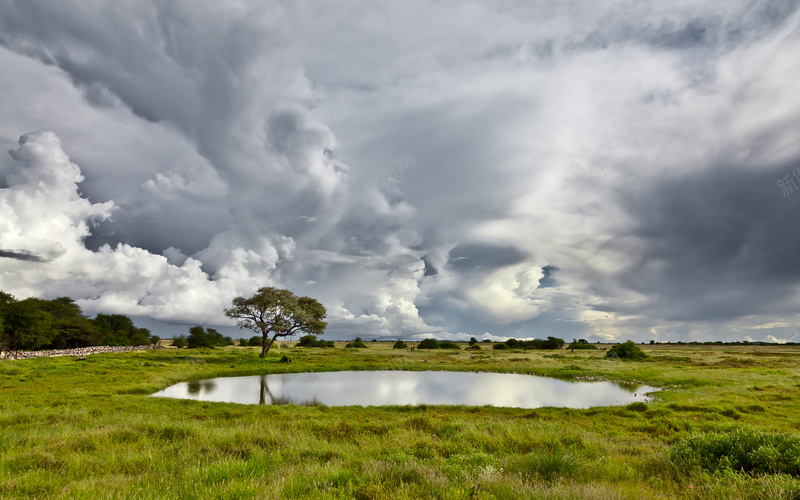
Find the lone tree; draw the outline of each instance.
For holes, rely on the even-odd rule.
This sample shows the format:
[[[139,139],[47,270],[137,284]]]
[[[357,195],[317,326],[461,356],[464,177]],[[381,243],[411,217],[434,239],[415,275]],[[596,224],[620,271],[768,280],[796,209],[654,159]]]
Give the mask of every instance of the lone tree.
[[[323,334],[327,324],[324,320],[326,313],[325,307],[316,300],[309,297],[298,297],[288,290],[269,287],[261,287],[255,295],[249,298],[238,297],[233,299],[231,308],[225,310],[225,315],[237,320],[238,327],[251,330],[262,335],[260,358],[265,358],[272,345],[278,337],[291,337],[302,333],[319,335]]]

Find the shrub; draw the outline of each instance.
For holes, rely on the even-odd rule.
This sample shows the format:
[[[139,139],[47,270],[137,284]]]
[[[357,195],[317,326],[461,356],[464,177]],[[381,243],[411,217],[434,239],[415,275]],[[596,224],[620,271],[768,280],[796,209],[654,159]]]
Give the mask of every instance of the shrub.
[[[187,340],[188,348],[213,348],[217,346],[225,346],[233,344],[232,339],[223,336],[213,328],[206,329],[200,326],[196,326],[189,329],[190,334]]]
[[[606,354],[606,358],[636,360],[644,359],[650,357],[636,344],[629,340],[609,350]]]
[[[757,474],[787,474],[800,477],[800,436],[775,432],[770,433],[746,428],[742,428],[726,433],[712,433],[697,435],[682,439],[672,446],[669,452],[669,458],[679,469],[687,471],[697,468],[712,471],[727,469]]]
[[[258,335],[254,336],[249,339],[241,339],[240,341],[240,345],[243,346],[247,346],[258,347],[262,345],[262,336]]]
[[[363,343],[359,336],[355,340],[345,345],[346,348],[367,348],[367,345]]]
[[[401,340],[398,340],[394,343],[393,348],[396,349],[406,349],[408,344]]]
[[[289,357],[285,355],[283,355],[280,360],[279,362],[282,363],[292,363],[292,359]]]
[[[504,342],[510,349],[560,349],[565,345],[565,341],[563,339],[550,336],[545,340],[540,339],[526,340],[519,340],[511,338]]]
[[[417,349],[438,349],[441,347],[439,342],[435,339],[431,338],[428,338],[423,340],[418,344]]]
[[[567,349],[582,349],[595,350],[598,348],[593,344],[583,343],[577,342],[573,342],[567,346]]]
[[[476,344],[474,344],[470,346],[469,345],[468,349],[473,350],[479,350],[481,349],[480,345]]]
[[[507,344],[503,343],[497,343],[493,345],[493,349],[496,350],[506,350],[509,348]]]
[[[460,347],[457,343],[450,341],[440,341],[439,343],[439,347],[443,349],[460,349]]]
[[[187,340],[185,336],[186,335],[181,335],[177,337],[173,337],[172,342],[172,346],[173,346],[180,349],[181,348],[185,348],[187,345]]]
[[[307,335],[300,338],[297,347],[325,347],[334,348],[334,342],[330,341],[318,340],[315,335]]]

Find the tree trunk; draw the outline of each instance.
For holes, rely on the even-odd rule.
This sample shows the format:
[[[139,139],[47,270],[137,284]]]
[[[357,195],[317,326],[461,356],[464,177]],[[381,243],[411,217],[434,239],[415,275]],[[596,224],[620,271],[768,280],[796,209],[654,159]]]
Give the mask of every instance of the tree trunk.
[[[262,341],[262,351],[260,355],[261,359],[265,358],[268,352],[275,340],[277,336],[277,335],[268,341],[268,338],[265,334]]]

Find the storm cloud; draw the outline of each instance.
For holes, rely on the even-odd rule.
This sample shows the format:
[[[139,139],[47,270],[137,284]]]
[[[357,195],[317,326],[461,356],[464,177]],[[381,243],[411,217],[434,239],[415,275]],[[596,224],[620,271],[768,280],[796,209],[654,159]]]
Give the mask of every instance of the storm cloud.
[[[796,132],[800,123],[800,1],[685,2],[651,5],[623,0],[587,5],[545,0],[530,2],[339,2],[335,8],[287,1],[171,2],[121,0],[103,7],[70,0],[60,2],[0,0],[0,144],[11,153],[0,160],[0,289],[21,296],[72,296],[88,312],[119,312],[166,324],[231,325],[221,313],[234,296],[251,294],[260,286],[278,286],[318,298],[328,307],[331,338],[490,338],[555,336],[596,340],[798,340],[800,295],[800,146]]]

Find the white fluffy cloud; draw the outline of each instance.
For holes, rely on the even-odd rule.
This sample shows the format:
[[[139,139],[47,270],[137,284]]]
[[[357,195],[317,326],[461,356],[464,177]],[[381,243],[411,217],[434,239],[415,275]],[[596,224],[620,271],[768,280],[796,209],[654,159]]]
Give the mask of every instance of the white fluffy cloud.
[[[89,312],[109,312],[150,316],[157,319],[218,322],[223,308],[237,295],[271,283],[269,273],[274,270],[279,257],[279,251],[286,253],[292,249],[288,242],[282,242],[278,250],[263,239],[257,253],[232,244],[220,250],[217,237],[205,251],[216,272],[211,277],[201,269],[201,261],[189,257],[179,266],[168,263],[167,257],[122,243],[113,248],[105,244],[95,252],[85,248],[84,241],[94,223],[112,217],[115,208],[112,201],[95,204],[80,196],[78,185],[83,179],[78,166],[70,161],[56,135],[46,130],[24,134],[18,148],[9,153],[18,163],[6,180],[7,187],[0,191],[0,248],[34,259],[8,257],[0,262],[0,273],[4,289],[20,295],[70,295]]]

